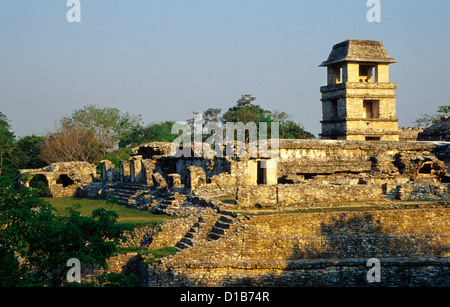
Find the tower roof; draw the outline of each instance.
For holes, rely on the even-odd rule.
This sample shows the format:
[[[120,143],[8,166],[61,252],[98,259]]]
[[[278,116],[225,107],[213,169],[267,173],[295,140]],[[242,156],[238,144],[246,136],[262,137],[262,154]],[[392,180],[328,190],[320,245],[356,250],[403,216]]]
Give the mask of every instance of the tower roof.
[[[332,50],[327,60],[321,63],[320,66],[327,66],[343,62],[357,62],[388,63],[396,63],[397,61],[393,58],[389,57],[384,47],[383,43],[378,41],[364,40],[347,40],[333,46]]]

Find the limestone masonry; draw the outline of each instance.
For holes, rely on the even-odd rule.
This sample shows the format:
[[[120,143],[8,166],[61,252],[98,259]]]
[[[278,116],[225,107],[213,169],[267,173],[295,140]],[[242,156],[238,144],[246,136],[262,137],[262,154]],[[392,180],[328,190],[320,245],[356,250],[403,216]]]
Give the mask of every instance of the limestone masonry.
[[[319,66],[327,67],[327,85],[321,87],[323,116],[321,137],[331,139],[366,140],[399,141],[398,122],[395,113],[396,96],[394,92],[397,84],[389,82],[389,64],[397,62],[388,56],[382,42],[363,40],[347,40],[334,46],[327,60]]]
[[[102,175],[97,175],[96,166],[81,162],[61,163],[37,170],[22,170],[20,176],[28,173],[41,178],[48,185],[50,197],[73,196],[116,200],[124,206],[179,217],[158,226],[136,229],[129,243],[150,250],[174,245],[178,252],[151,265],[145,264],[145,257],[135,253],[111,259],[111,270],[137,273],[143,286],[374,286],[366,280],[368,258],[381,260],[382,272],[381,286],[450,286],[449,258],[450,254],[450,146],[448,135],[448,119],[427,129],[398,128],[395,109],[396,99],[396,84],[389,81],[389,65],[397,61],[388,56],[382,42],[362,40],[348,40],[334,45],[328,59],[320,65],[327,68],[328,84],[320,88],[323,114],[321,140],[279,140],[278,147],[269,148],[274,155],[263,154],[261,147],[256,155],[211,156],[207,144],[200,144],[204,151],[198,155],[178,156],[171,143],[157,142],[145,144],[133,149],[130,157],[117,168],[109,161],[102,161]]]

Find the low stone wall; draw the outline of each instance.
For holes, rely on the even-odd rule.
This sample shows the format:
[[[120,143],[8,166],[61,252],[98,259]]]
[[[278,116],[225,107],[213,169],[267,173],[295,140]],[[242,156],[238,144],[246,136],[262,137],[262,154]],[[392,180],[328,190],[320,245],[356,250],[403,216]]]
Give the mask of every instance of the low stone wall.
[[[278,205],[282,206],[286,205],[302,203],[315,203],[334,202],[338,200],[341,202],[355,202],[383,200],[383,190],[381,185],[375,184],[365,185],[367,184],[355,185],[329,185],[285,184],[287,185],[263,186],[251,186],[239,187],[237,190],[237,205],[241,208],[256,206],[266,207]]]
[[[190,217],[173,220],[164,222],[161,226],[159,226],[155,233],[149,240],[148,249],[156,249],[161,248],[167,246],[175,246],[176,243],[182,239],[184,235],[188,232],[192,225],[199,217],[191,216]]]
[[[248,261],[228,261],[197,263],[191,264],[188,269],[182,266],[174,266],[169,276],[150,270],[149,277],[149,287],[167,286],[240,287],[250,286],[255,287],[361,287],[377,286],[418,287],[450,287],[450,259],[436,258],[380,258],[380,282],[368,282],[367,275],[371,267],[366,266],[368,259],[327,259],[274,261],[270,260]]]
[[[410,201],[450,201],[450,184],[448,183],[441,184],[419,183],[407,183],[398,186],[397,191],[397,198],[401,200]]]
[[[269,286],[327,285],[340,286],[368,284],[364,276],[369,269],[364,262],[371,258],[378,258],[382,263],[383,273],[387,277],[385,285],[403,286],[409,283],[416,285],[449,285],[450,229],[450,209],[440,208],[436,209],[420,209],[373,211],[365,212],[285,214],[252,217],[241,223],[234,232],[223,238],[216,241],[204,242],[192,248],[186,249],[157,265],[151,271],[149,279],[150,285],[240,286],[245,285],[258,286],[262,285]]]
[[[148,265],[144,263],[142,256],[137,253],[128,253],[126,254],[121,254],[111,257],[107,261],[107,270],[101,268],[96,266],[86,265],[81,264],[81,283],[93,282],[96,278],[98,276],[105,272],[123,273],[127,275],[132,273],[138,277],[138,287],[144,287],[148,286],[148,282],[149,270]]]

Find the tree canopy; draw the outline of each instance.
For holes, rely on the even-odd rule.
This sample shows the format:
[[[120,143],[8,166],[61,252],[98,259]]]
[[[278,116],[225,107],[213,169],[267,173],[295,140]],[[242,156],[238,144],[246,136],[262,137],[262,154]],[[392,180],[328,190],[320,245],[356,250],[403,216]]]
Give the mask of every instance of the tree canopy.
[[[171,133],[171,128],[175,122],[171,121],[166,121],[161,123],[152,123],[144,127],[139,126],[133,127],[129,133],[119,141],[119,148],[132,147],[138,146],[141,144],[151,142],[172,142],[177,136]]]
[[[60,286],[63,282],[69,269],[66,262],[72,258],[77,258],[82,264],[93,264],[105,267],[106,261],[116,250],[117,246],[123,239],[124,230],[130,230],[132,226],[117,223],[117,214],[104,208],[100,208],[93,211],[91,216],[81,216],[78,210],[79,205],[68,207],[68,216],[60,216],[55,214],[55,209],[47,202],[39,198],[33,189],[25,187],[21,184],[14,186],[13,181],[4,177],[0,177],[0,262],[2,267],[0,271],[0,286]]]
[[[241,95],[241,98],[220,117],[221,109],[210,108],[203,112],[203,119],[204,123],[215,121],[220,122],[223,126],[228,122],[236,123],[241,121],[244,125],[250,122],[255,122],[259,130],[258,124],[262,122],[267,122],[268,136],[271,137],[271,126],[270,124],[275,122],[279,123],[279,138],[294,139],[314,138],[314,135],[304,129],[303,125],[294,122],[287,113],[278,111],[277,110],[271,111],[265,109],[253,102],[257,99],[249,94]]]
[[[142,125],[140,116],[132,115],[127,112],[124,113],[115,108],[99,108],[94,105],[87,105],[82,108],[73,112],[70,116],[64,117],[61,122],[61,127],[68,128],[73,128],[77,126],[93,131],[94,136],[102,147],[101,149],[103,154],[118,146],[119,141],[129,135],[132,131],[132,129]]]
[[[10,125],[6,116],[0,111],[0,176],[5,174],[10,176],[14,171],[14,167],[12,157],[13,159],[13,152],[15,148],[15,136],[11,129]]]
[[[441,122],[442,118],[442,116],[450,115],[450,105],[443,105],[438,107],[437,114],[431,115],[427,114],[423,114],[417,119],[413,122],[417,125],[425,128],[437,123]]]

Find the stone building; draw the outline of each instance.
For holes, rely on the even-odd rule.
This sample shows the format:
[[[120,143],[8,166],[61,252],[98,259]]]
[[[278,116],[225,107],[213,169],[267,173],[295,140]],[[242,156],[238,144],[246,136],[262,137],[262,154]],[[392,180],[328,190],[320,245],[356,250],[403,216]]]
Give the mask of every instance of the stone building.
[[[48,189],[48,196],[53,197],[69,197],[74,196],[80,187],[91,184],[93,181],[97,179],[96,166],[87,162],[62,162],[58,163],[53,163],[49,166],[37,169],[21,169],[18,176],[25,178],[25,185],[30,186],[30,182],[37,180],[41,181]]]
[[[397,84],[389,81],[389,64],[396,63],[396,60],[388,56],[382,42],[365,40],[347,40],[333,46],[332,50],[327,60],[322,63],[320,67],[327,67],[327,85],[321,87],[323,116],[321,137],[325,139],[360,140],[399,141],[398,122],[395,109],[396,99],[394,92]]]
[[[450,117],[448,116],[442,116],[440,122],[432,125],[423,131],[418,134],[417,140],[420,141],[441,141],[450,142]]]

